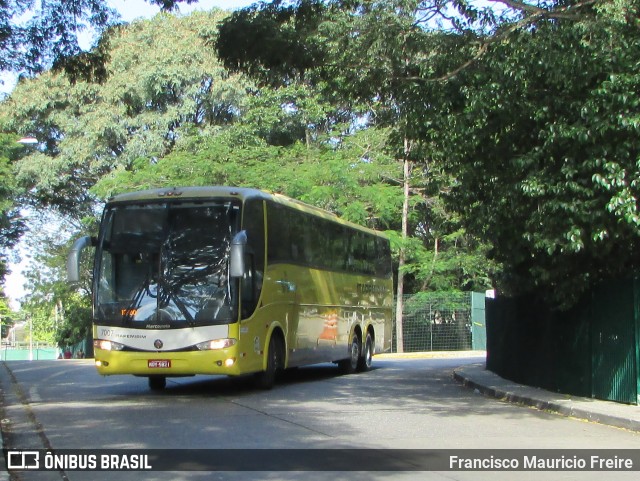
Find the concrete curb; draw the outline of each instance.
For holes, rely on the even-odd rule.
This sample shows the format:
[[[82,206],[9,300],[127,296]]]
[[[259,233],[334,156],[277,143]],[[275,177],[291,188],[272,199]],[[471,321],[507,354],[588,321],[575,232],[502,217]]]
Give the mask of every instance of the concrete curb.
[[[443,358],[451,359],[455,358],[486,357],[486,351],[440,351],[420,352],[398,353],[385,353],[375,354],[375,359],[426,359]]]
[[[545,411],[550,411],[564,416],[624,429],[640,432],[640,407],[613,402],[560,394],[522,385],[506,380],[478,365],[456,368],[453,373],[453,378],[464,386],[477,390],[483,394],[500,400],[534,408]]]

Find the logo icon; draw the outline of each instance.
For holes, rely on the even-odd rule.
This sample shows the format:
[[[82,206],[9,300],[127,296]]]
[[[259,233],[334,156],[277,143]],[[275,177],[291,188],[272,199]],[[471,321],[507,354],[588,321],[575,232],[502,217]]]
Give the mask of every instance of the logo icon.
[[[7,467],[8,469],[29,470],[39,469],[40,465],[39,460],[40,453],[37,451],[8,451]]]
[[[154,347],[157,349],[161,349],[163,346],[163,342],[159,339],[158,339],[154,341]]]

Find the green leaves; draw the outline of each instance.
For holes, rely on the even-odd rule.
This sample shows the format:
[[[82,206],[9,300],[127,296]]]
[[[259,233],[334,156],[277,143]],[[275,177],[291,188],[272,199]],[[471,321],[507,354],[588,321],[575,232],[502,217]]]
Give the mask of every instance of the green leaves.
[[[78,219],[92,212],[92,197],[88,191],[100,178],[116,169],[129,169],[138,158],[157,159],[168,154],[194,128],[202,133],[211,131],[230,122],[242,112],[248,84],[238,77],[228,74],[210,49],[205,48],[203,36],[211,34],[211,27],[224,17],[222,13],[215,11],[182,18],[164,15],[111,32],[109,39],[109,79],[100,84],[79,81],[72,83],[63,75],[48,72],[36,79],[20,83],[8,100],[0,104],[0,118],[5,128],[34,135],[40,140],[39,148],[18,162],[18,179],[26,186],[35,201]]]
[[[324,2],[317,0],[301,0],[295,5],[278,1],[257,3],[250,7],[235,12],[221,24],[219,37],[211,42],[228,70],[246,72],[262,86],[285,86],[305,79],[307,70],[311,69],[324,62],[326,51],[314,33],[326,9]]]
[[[637,249],[640,219],[637,211],[640,147],[637,90],[640,85],[637,69],[640,37],[636,29],[605,16],[586,18],[584,22],[539,22],[530,30],[512,34],[509,42],[493,45],[475,67],[463,73],[462,104],[443,120],[442,130],[434,136],[444,144],[449,157],[445,160],[458,181],[450,197],[451,205],[460,215],[470,232],[493,243],[492,256],[505,266],[498,287],[509,292],[541,291],[560,306],[568,306],[591,284],[609,276],[623,276],[640,265]]]
[[[25,224],[21,214],[17,200],[22,192],[13,174],[13,164],[20,155],[24,147],[17,143],[18,136],[11,134],[0,134],[0,283],[2,283],[7,272],[7,253],[14,247],[25,230]]]
[[[387,183],[386,178],[397,176],[398,163],[382,153],[368,151],[371,142],[380,142],[375,132],[365,131],[345,139],[343,143],[333,146],[326,143],[318,143],[308,147],[300,142],[286,147],[265,144],[256,136],[251,144],[237,145],[238,131],[246,132],[247,125],[227,129],[224,133],[202,139],[196,153],[189,144],[152,163],[141,159],[130,169],[119,169],[99,182],[93,190],[96,195],[105,198],[117,193],[131,190],[178,185],[214,185],[218,184],[255,187],[291,196],[334,212],[350,220],[378,228],[397,227],[397,210],[401,202],[401,190]]]
[[[99,33],[107,31],[119,22],[119,14],[104,0],[49,0],[45,2],[37,2],[33,0],[5,0],[0,5],[0,70],[26,74],[30,75],[40,73],[51,67],[65,72],[74,79],[99,80],[106,78],[105,65],[107,58],[103,51],[83,52],[79,42],[79,36],[88,29],[93,29]],[[160,6],[162,10],[171,11],[178,3],[193,3],[198,0],[147,0],[148,2]]]

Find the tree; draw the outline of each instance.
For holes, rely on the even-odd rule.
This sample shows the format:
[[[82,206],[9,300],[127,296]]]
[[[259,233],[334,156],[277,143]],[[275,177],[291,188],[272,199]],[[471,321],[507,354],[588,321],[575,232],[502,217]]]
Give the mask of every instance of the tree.
[[[432,161],[438,146],[428,141],[428,128],[422,120],[447,93],[431,83],[424,83],[426,78],[444,75],[472,55],[473,47],[460,36],[434,33],[428,24],[434,15],[442,15],[443,4],[417,1],[391,0],[376,2],[319,2],[312,0],[302,0],[293,4],[278,2],[256,6],[235,13],[222,24],[216,48],[228,68],[244,72],[263,85],[275,85],[303,81],[323,93],[324,98],[336,104],[360,107],[358,122],[391,129],[390,149],[401,168],[398,182],[403,193],[401,211],[400,237],[394,237],[398,263],[396,326],[398,350],[402,351],[402,302],[406,275],[420,273],[424,286],[430,284],[436,271],[432,260],[442,261],[438,237],[429,238],[435,231],[426,226],[433,223],[435,215],[444,213],[433,208],[425,220],[416,220],[412,211],[422,204],[431,206],[448,186],[449,177],[441,174],[441,167]],[[421,240],[432,245],[431,275],[423,275],[426,269],[417,267],[420,243],[410,238],[422,227]],[[289,48],[300,45],[304,54],[298,58],[279,57],[284,45]],[[257,51],[241,41],[242,35],[259,35],[261,49]],[[454,3],[461,13],[470,14],[466,3]],[[273,68],[274,58],[280,61],[278,68]],[[467,27],[459,23],[454,26],[459,30]],[[452,231],[464,236],[458,227]],[[428,172],[434,175],[421,175],[419,171]],[[461,52],[457,56],[451,55],[451,51]],[[437,56],[440,51],[449,54]]]
[[[5,339],[11,326],[12,326],[15,318],[15,315],[10,307],[8,302],[3,291],[0,288],[0,339]]]
[[[320,63],[305,70],[305,79],[342,97],[370,103],[373,120],[379,125],[392,125],[396,132],[397,158],[405,161],[406,172],[416,172],[415,166],[446,174],[435,185],[448,200],[449,218],[460,220],[458,226],[433,240],[434,259],[441,240],[462,232],[491,244],[492,258],[502,265],[502,274],[493,279],[504,292],[543,291],[558,305],[569,306],[589,285],[637,266],[638,199],[636,75],[633,68],[637,63],[637,2],[627,0],[552,2],[533,4],[512,0],[497,0],[505,9],[481,8],[470,2],[457,0],[449,2],[389,0],[378,2],[329,2],[301,36],[315,47],[321,45],[324,50],[314,56]],[[231,58],[243,71],[259,73],[265,54],[253,58],[244,52]],[[405,183],[405,193],[413,187]],[[435,196],[425,195],[426,203]]]
[[[247,124],[242,124],[223,133],[197,142],[198,151],[194,152],[189,145],[179,149],[154,164],[145,163],[134,170],[121,170],[99,182],[94,190],[99,197],[106,197],[126,191],[175,185],[231,185],[252,187],[285,194],[333,212],[351,221],[382,230],[398,228],[397,211],[400,205],[401,191],[395,186],[388,183],[387,178],[398,176],[397,166],[384,151],[384,133],[367,130],[345,137],[334,146],[328,142],[314,144],[310,147],[301,142],[287,146],[268,145],[255,133],[251,136],[247,134]]]
[[[83,256],[81,266],[83,271],[82,282],[78,285],[69,285],[66,281],[66,262],[68,253],[76,231],[67,227],[60,218],[50,214],[43,213],[32,218],[31,233],[27,240],[31,260],[30,267],[25,274],[29,295],[24,298],[20,310],[31,319],[34,340],[41,342],[56,343],[63,347],[79,342],[88,336],[91,329],[91,303],[90,290],[92,260],[90,255]]]
[[[110,8],[106,0],[52,0],[39,2],[35,0],[7,0],[0,3],[0,71],[9,71],[22,74],[31,75],[42,72],[54,65],[65,70],[74,75],[91,77],[98,71],[105,73],[103,66],[106,59],[104,52],[104,45],[92,52],[83,52],[78,40],[79,34],[88,29],[94,29],[98,35],[117,24],[119,16],[116,11]],[[176,8],[179,3],[194,3],[198,0],[147,0],[148,3],[158,5],[165,11],[170,11]]]
[[[262,86],[278,87],[306,81],[306,72],[317,67],[325,58],[327,51],[315,34],[319,24],[324,18],[327,8],[323,0],[302,0],[295,2],[276,0],[270,3],[264,2],[236,11],[221,24],[219,35],[215,40],[214,45],[226,68],[232,71],[242,71],[247,73]]]
[[[4,282],[4,278],[7,273],[7,261],[8,254],[18,241],[26,228],[17,201],[20,190],[13,174],[13,165],[20,155],[22,148],[17,142],[18,136],[11,134],[0,134],[0,284]]]
[[[457,93],[458,104],[448,117],[443,118],[437,139],[445,145],[448,166],[458,179],[451,196],[451,204],[470,231],[493,244],[492,256],[503,264],[503,273],[496,281],[503,292],[514,294],[537,291],[558,307],[570,307],[583,292],[603,279],[627,275],[640,267],[638,251],[640,219],[637,206],[640,150],[637,90],[640,85],[637,70],[640,37],[634,20],[639,6],[634,2],[605,2],[596,7],[597,16],[577,22],[572,20],[541,20],[533,27],[512,33],[509,42],[493,43],[474,67],[460,74],[463,78]]]
[[[107,68],[110,73],[108,80],[100,84],[83,81],[71,82],[66,75],[49,71],[32,80],[21,82],[8,99],[0,104],[0,121],[6,128],[36,136],[40,146],[16,163],[17,179],[26,187],[32,204],[53,208],[74,220],[93,215],[94,199],[88,190],[101,178],[118,168],[130,169],[136,161],[154,162],[171,152],[175,145],[195,131],[212,133],[230,123],[242,110],[248,84],[237,76],[228,74],[212,52],[204,47],[203,37],[215,34],[216,24],[225,14],[215,11],[182,18],[161,14],[148,21],[137,22],[111,35]]]

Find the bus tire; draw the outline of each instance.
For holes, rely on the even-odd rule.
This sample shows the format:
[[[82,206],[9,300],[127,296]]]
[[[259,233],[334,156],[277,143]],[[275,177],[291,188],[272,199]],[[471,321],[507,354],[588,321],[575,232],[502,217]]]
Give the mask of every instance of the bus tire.
[[[149,376],[148,378],[149,388],[154,391],[159,391],[163,390],[166,386],[166,377],[164,376]]]
[[[366,338],[364,345],[364,348],[359,359],[357,368],[358,372],[364,372],[370,369],[372,364],[372,358],[374,351],[373,339],[370,332],[368,332]]]
[[[273,388],[278,371],[284,367],[284,361],[283,346],[280,337],[275,333],[273,333],[270,340],[268,348],[266,369],[256,374],[256,385],[262,389],[268,390]]]
[[[350,357],[346,359],[339,361],[338,364],[340,371],[344,374],[351,374],[356,372],[360,358],[361,350],[361,342],[358,334],[354,331],[351,341],[350,345],[349,350]]]

